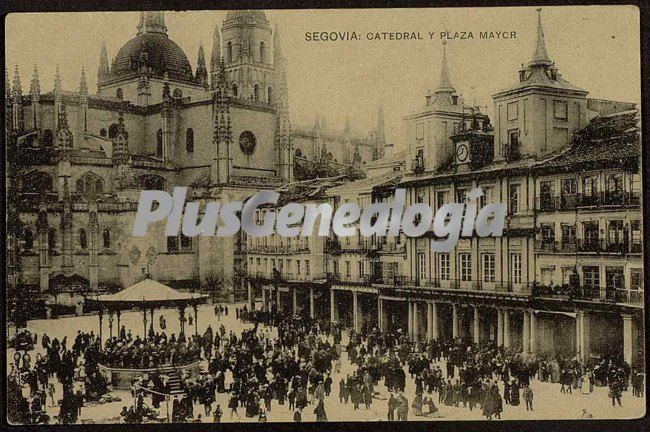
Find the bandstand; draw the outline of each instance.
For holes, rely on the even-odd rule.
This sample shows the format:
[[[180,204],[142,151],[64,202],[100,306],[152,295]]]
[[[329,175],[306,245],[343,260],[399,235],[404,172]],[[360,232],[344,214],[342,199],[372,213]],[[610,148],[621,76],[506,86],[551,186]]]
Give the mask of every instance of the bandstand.
[[[147,278],[117,293],[87,297],[85,301],[99,308],[99,340],[103,348],[103,315],[108,314],[109,332],[109,339],[113,339],[113,325],[116,319],[118,335],[120,330],[120,318],[123,310],[141,310],[143,321],[143,339],[147,339],[147,334],[153,334],[154,310],[161,308],[176,308],[179,314],[180,328],[179,339],[185,339],[185,310],[188,306],[194,309],[194,333],[198,335],[198,305],[207,302],[208,295],[181,292],[151,279]],[[153,372],[157,369],[163,370],[170,365],[162,365],[158,368],[127,368],[105,365],[100,362],[99,369],[106,378],[118,388],[129,389],[132,379],[140,375]],[[178,373],[186,369],[192,375],[199,373],[198,359],[186,364],[173,366]]]

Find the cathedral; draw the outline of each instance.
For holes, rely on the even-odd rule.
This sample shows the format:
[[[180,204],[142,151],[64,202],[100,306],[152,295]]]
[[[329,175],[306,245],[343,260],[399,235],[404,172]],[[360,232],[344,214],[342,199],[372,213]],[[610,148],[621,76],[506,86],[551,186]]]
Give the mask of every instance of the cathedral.
[[[191,200],[241,201],[262,189],[274,189],[294,180],[295,158],[307,163],[329,162],[340,167],[363,164],[380,156],[385,145],[382,111],[380,129],[369,136],[353,137],[348,124],[342,134],[320,126],[312,130],[292,129],[289,114],[286,58],[282,52],[279,32],[271,24],[262,10],[229,11],[221,26],[215,27],[209,65],[202,45],[198,50],[198,62],[194,72],[184,51],[168,37],[163,11],[141,12],[136,35],[120,48],[111,63],[105,46],[101,47],[96,94],[90,93],[83,68],[78,91],[63,90],[58,67],[52,92],[42,92],[36,67],[27,94],[23,94],[18,67],[12,83],[7,82],[6,101],[7,114],[9,211],[12,215],[8,245],[10,286],[38,294],[47,303],[65,304],[80,310],[84,292],[124,288],[148,276],[178,288],[205,289],[232,297],[246,272],[245,243],[243,238],[166,237],[163,224],[152,229],[144,238],[130,236],[141,190],[169,190],[176,186],[188,186]]]

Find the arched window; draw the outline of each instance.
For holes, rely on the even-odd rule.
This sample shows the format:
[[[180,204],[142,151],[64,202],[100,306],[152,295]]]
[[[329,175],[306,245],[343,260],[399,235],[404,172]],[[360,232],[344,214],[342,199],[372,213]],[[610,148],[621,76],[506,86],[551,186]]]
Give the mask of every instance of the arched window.
[[[44,147],[53,147],[54,139],[54,135],[52,130],[50,129],[45,129],[43,133],[42,141]]]
[[[256,84],[254,86],[254,101],[257,102],[259,101],[259,86],[260,85]]]
[[[228,62],[232,62],[233,60],[232,42],[231,44],[230,40],[227,44],[227,60]]]
[[[193,153],[194,151],[194,133],[192,128],[188,128],[186,132],[186,152],[189,153]]]
[[[238,95],[238,87],[236,83],[233,83],[232,86],[232,93],[234,97],[237,97]]]
[[[87,237],[86,230],[82,228],[83,229],[79,229],[79,245],[81,249],[86,249],[87,247]]]
[[[110,233],[108,229],[109,228],[105,228],[102,235],[103,237],[103,247],[106,248],[110,248]]]
[[[176,88],[173,92],[173,97],[176,98],[182,98],[183,94],[181,89]]]
[[[116,91],[116,95],[117,99],[122,100],[123,98],[123,90],[120,88],[119,87]]]
[[[162,129],[158,129],[156,136],[157,140],[157,147],[156,154],[158,158],[162,158],[163,156],[163,140]]]
[[[99,179],[97,179],[95,183],[95,193],[98,194],[102,194],[104,191],[104,185],[103,180]]]
[[[142,188],[146,190],[165,190],[165,179],[159,176],[155,175],[148,174],[150,175],[144,175],[139,178],[139,182]]]
[[[263,41],[261,42],[260,43],[260,62],[265,63],[266,61],[266,54],[265,45]]]
[[[299,148],[295,150],[295,157],[302,157],[302,153],[301,148],[300,150]]]
[[[273,91],[272,87],[268,87],[267,92],[267,102],[270,104],[274,103],[273,102]]]
[[[33,249],[34,243],[34,237],[32,232],[31,229],[27,228],[23,231],[24,247],[25,250],[29,250]]]
[[[85,174],[75,182],[75,187],[77,194],[85,196],[89,198],[95,198],[99,195],[104,193],[104,181],[97,175],[91,172]]]
[[[51,175],[47,173],[40,171],[31,171],[24,176],[22,180],[22,193],[34,193],[39,194],[51,192],[53,191],[53,179]]]
[[[51,227],[48,231],[48,249],[51,251],[55,249],[57,240],[56,237],[56,229],[52,228]]]
[[[118,128],[119,128],[118,124],[114,123],[109,126],[108,135],[109,139],[115,139],[118,133]]]
[[[107,130],[104,128],[103,127],[100,131],[100,137],[104,137],[104,139],[107,135]]]

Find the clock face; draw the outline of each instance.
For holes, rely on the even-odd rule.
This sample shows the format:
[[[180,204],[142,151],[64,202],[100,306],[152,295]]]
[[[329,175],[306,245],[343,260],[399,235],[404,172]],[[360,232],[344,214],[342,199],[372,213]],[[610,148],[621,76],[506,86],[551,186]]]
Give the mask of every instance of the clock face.
[[[459,162],[463,162],[467,160],[468,156],[468,149],[467,145],[463,144],[459,144],[457,148],[457,159]]]

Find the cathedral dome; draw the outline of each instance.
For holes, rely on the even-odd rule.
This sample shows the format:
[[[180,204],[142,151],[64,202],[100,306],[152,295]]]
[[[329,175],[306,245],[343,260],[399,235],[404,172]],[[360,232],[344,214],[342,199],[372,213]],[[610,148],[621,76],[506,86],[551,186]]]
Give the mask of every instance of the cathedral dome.
[[[114,60],[111,75],[115,78],[134,74],[144,67],[153,75],[163,77],[166,72],[170,79],[189,81],[193,81],[192,71],[188,58],[182,49],[167,36],[163,18],[154,16],[142,15],[139,27],[139,35],[125,43],[118,52]]]
[[[260,10],[235,10],[227,12],[226,20],[247,19],[252,19],[261,21],[268,22],[264,11]]]

